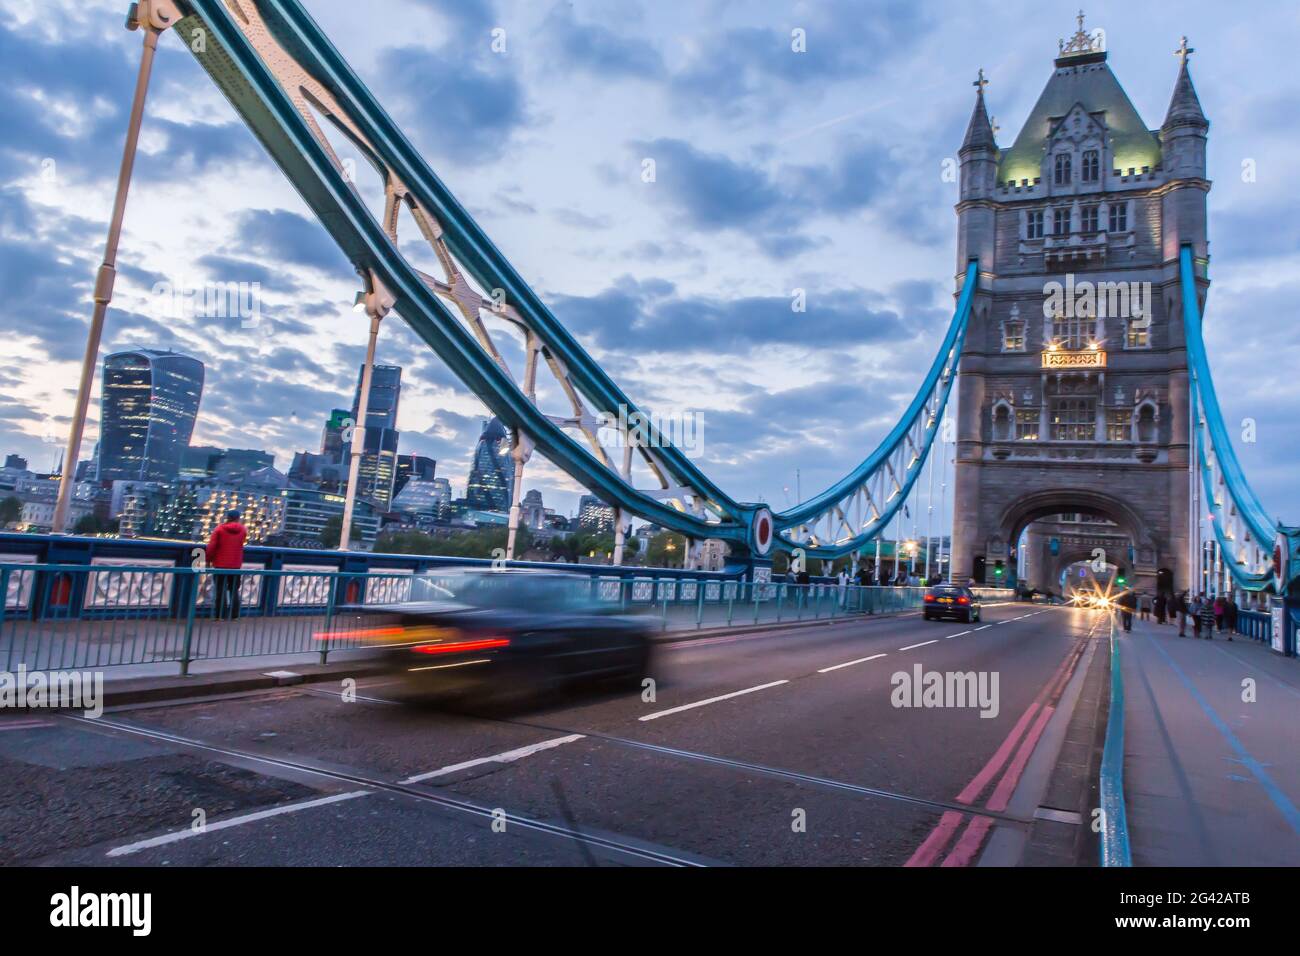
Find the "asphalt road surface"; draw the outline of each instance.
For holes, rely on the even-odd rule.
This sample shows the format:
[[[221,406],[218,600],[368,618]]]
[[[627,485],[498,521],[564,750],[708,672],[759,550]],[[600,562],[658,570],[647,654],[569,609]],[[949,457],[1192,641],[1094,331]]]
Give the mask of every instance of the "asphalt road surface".
[[[1094,612],[1009,603],[985,608],[981,623],[926,622],[914,615],[680,642],[663,648],[652,666],[653,693],[643,687],[595,688],[525,712],[489,715],[456,714],[392,702],[389,677],[359,678],[353,698],[340,683],[302,685],[223,699],[121,708],[92,721],[63,715],[19,716],[0,721],[0,864],[172,865],[969,865],[1017,862],[1077,688],[1108,632],[1106,617]],[[899,706],[898,673],[922,671],[982,676],[989,698],[935,706]]]

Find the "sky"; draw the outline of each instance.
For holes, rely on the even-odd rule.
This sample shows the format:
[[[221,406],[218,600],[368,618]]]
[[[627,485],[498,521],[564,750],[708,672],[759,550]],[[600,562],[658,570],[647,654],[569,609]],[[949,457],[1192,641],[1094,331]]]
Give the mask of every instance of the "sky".
[[[660,414],[691,414],[701,427],[698,464],[735,498],[783,507],[834,482],[874,449],[912,397],[952,312],[957,186],[943,177],[969,119],[978,69],[988,75],[987,102],[1008,147],[1051,73],[1058,39],[1074,32],[1073,4],[830,0],[821,3],[408,0],[303,0],[307,9],[446,184],[561,321],[637,403]],[[173,348],[203,360],[207,379],[193,443],[270,450],[284,471],[296,450],[316,450],[329,409],[349,406],[368,324],[351,308],[358,281],[342,254],[178,39],[164,35],[157,58],[100,356],[125,347]],[[1092,3],[1086,25],[1105,29],[1110,64],[1149,128],[1160,127],[1176,77],[1178,38],[1190,37],[1192,74],[1211,128],[1209,137],[1211,292],[1205,320],[1214,373],[1228,426],[1251,419],[1257,441],[1237,444],[1244,467],[1268,512],[1298,524],[1292,470],[1300,452],[1300,327],[1291,319],[1300,296],[1299,76],[1291,67],[1300,26],[1300,6],[1273,2],[1241,7],[1192,0],[1179,4]],[[6,293],[0,312],[0,448],[50,469],[66,439],[138,58],[141,35],[123,30],[125,2],[0,0],[0,281]],[[376,360],[404,367],[400,451],[432,456],[460,495],[486,409],[394,314],[383,322]],[[259,321],[160,312],[155,288],[209,282],[259,283]],[[537,457],[524,480],[560,512],[572,512],[582,488]],[[98,430],[99,370],[82,457],[89,456]],[[793,291],[804,290],[806,312],[791,311]],[[791,50],[792,30],[803,30],[805,52]],[[642,178],[646,158],[655,160],[655,181]]]

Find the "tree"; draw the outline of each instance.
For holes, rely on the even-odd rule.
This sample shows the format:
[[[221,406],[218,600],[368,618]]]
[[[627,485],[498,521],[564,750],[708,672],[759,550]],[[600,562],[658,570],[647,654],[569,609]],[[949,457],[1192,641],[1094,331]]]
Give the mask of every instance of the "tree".
[[[436,537],[420,531],[392,531],[383,533],[376,542],[374,550],[380,552],[488,559],[494,559],[505,554],[508,541],[508,529],[503,526],[488,526],[443,537]],[[517,531],[515,555],[524,555],[533,545],[533,537],[530,529],[521,526]]]
[[[686,540],[684,536],[670,532],[663,532],[653,537],[649,543],[646,554],[646,566],[672,568],[682,567],[686,552]]]
[[[17,522],[22,518],[23,505],[20,499],[12,495],[0,500],[0,528]]]
[[[322,547],[329,549],[338,548],[341,539],[342,521],[342,515],[333,515],[327,519],[319,537]],[[350,541],[354,542],[360,540],[363,533],[354,520],[351,530]]]
[[[437,554],[437,541],[432,535],[418,531],[388,531],[381,534],[376,541],[374,551],[381,553],[431,555]]]
[[[104,521],[92,513],[84,515],[75,522],[72,533],[82,535],[94,535],[110,533],[117,533],[120,522],[116,519]]]

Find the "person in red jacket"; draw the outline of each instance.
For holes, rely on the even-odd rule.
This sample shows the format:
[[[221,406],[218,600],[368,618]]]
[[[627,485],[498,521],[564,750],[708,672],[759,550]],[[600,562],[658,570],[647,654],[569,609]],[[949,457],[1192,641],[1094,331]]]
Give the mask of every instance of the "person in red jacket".
[[[231,509],[226,515],[226,521],[213,531],[206,549],[207,564],[212,568],[236,572],[214,574],[215,589],[213,615],[217,619],[223,619],[228,616],[232,620],[238,620],[240,608],[240,576],[237,571],[242,567],[244,545],[247,538],[247,531],[240,521],[240,512]]]

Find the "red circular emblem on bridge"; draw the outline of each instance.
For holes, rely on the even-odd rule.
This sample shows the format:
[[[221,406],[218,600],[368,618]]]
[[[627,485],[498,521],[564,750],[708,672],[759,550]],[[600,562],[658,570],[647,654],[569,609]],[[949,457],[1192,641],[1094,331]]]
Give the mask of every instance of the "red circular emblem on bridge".
[[[755,512],[751,527],[751,541],[754,551],[761,556],[765,556],[770,550],[773,542],[774,532],[774,522],[771,512],[764,507]]]
[[[1279,595],[1285,595],[1288,587],[1290,574],[1289,569],[1289,540],[1284,532],[1279,531],[1276,536],[1273,554],[1273,572],[1275,576],[1275,589]]]

